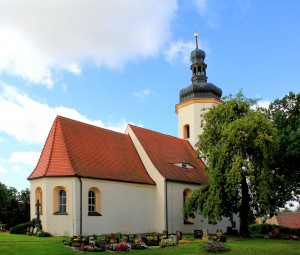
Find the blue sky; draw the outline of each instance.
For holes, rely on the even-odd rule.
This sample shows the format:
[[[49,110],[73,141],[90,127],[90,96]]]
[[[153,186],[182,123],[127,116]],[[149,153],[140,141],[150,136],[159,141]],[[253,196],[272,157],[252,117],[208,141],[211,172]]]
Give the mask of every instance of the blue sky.
[[[61,115],[124,133],[127,124],[131,123],[171,135],[177,136],[177,117],[175,113],[175,106],[178,102],[180,89],[190,85],[191,77],[189,56],[195,45],[193,33],[198,31],[200,47],[206,52],[207,73],[208,80],[221,88],[224,95],[235,94],[241,89],[248,98],[262,98],[262,104],[266,105],[277,98],[281,98],[290,91],[299,93],[300,83],[300,32],[299,1],[291,0],[281,1],[263,0],[169,0],[159,1],[152,0],[108,1],[86,0],[55,0],[42,2],[31,0],[2,0],[0,4],[0,181],[8,186],[13,186],[20,190],[30,187],[27,178],[34,169],[47,136],[56,115]]]

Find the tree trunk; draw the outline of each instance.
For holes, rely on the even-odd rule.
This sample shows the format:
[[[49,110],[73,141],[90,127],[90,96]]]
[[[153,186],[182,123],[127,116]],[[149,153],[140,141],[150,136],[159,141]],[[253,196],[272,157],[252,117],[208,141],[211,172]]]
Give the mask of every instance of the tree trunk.
[[[249,196],[248,185],[246,179],[246,177],[244,177],[241,183],[241,187],[242,197],[240,208],[240,235],[243,237],[248,237],[250,236],[249,231],[249,222],[250,206],[249,204],[250,200]]]

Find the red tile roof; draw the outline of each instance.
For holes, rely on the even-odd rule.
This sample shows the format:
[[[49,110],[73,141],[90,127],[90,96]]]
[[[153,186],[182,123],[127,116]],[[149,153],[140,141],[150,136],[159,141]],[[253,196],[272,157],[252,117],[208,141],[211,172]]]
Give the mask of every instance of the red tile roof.
[[[289,228],[296,228],[300,229],[300,212],[280,212],[282,213],[278,213],[278,214],[276,217],[277,221],[279,226],[285,226]]]
[[[131,125],[129,125],[149,157],[156,168],[164,178],[168,180],[175,181],[199,184],[207,183],[208,179],[204,172],[205,165],[200,159],[196,159],[196,154],[194,150],[188,141],[171,136],[160,133],[154,131]],[[194,167],[190,169],[185,169],[181,167],[173,165],[177,163],[185,163]]]
[[[29,180],[41,177],[60,176],[76,176],[109,180],[121,181],[148,184],[155,184],[147,172],[129,136],[127,135],[94,126],[73,120],[64,117],[58,116],[55,120],[45,144],[38,163],[34,170],[28,178]]]

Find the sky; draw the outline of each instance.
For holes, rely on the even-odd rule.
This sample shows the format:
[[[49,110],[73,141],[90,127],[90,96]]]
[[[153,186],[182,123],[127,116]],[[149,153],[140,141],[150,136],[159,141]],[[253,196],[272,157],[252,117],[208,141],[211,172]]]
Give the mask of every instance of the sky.
[[[206,52],[206,60],[208,81],[221,88],[224,96],[242,91],[247,98],[261,98],[260,104],[266,105],[278,98],[282,98],[291,91],[299,94],[300,84],[300,32],[300,1],[292,0],[279,1],[267,0],[127,0],[100,1],[96,0],[55,0],[47,1],[25,0],[0,0],[0,181],[9,187],[14,187],[19,191],[31,187],[27,177],[34,170],[55,117],[59,115],[124,133],[127,124],[130,123],[177,137],[177,117],[174,106],[179,102],[179,90],[191,84],[190,53],[195,47],[194,32],[198,33],[199,46]]]

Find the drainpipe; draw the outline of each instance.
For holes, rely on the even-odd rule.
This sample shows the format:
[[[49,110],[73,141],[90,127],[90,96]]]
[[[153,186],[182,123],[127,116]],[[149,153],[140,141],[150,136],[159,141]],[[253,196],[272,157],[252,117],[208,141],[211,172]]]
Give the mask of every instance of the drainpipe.
[[[166,230],[168,234],[168,194],[167,190],[168,192],[167,187],[167,180],[165,180],[165,187],[166,201]]]
[[[82,235],[82,182],[81,177],[79,177],[80,185],[80,235]]]

